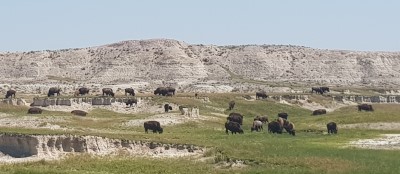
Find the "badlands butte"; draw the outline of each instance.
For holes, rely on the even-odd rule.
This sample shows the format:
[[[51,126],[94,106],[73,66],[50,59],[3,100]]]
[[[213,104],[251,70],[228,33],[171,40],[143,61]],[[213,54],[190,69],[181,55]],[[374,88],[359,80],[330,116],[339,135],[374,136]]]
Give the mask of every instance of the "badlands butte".
[[[25,91],[35,91],[43,85],[43,88],[58,85],[66,90],[83,86],[98,85],[116,87],[122,84],[121,88],[132,87],[140,91],[150,92],[158,86],[173,86],[180,92],[253,92],[261,89],[271,92],[290,92],[294,87],[302,86],[305,90],[312,86],[323,85],[333,87],[359,87],[390,88],[397,87],[400,83],[400,52],[374,52],[318,49],[299,46],[285,45],[233,45],[227,46],[205,45],[195,45],[176,40],[164,39],[154,39],[150,40],[136,40],[124,41],[107,45],[83,48],[21,52],[0,52],[0,82],[3,88],[21,88]]]

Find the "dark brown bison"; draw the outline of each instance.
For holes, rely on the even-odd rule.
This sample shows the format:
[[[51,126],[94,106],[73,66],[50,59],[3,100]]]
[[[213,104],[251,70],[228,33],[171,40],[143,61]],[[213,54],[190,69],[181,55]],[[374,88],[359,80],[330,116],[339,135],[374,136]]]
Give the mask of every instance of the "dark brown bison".
[[[233,109],[235,105],[235,101],[231,100],[233,101],[231,101],[228,103],[229,105],[228,109],[231,110]]]
[[[242,129],[240,124],[236,122],[231,121],[227,121],[225,124],[226,132],[226,134],[230,134],[228,133],[228,129],[231,133],[231,134],[235,134],[237,133],[242,134],[244,133],[243,129]]]
[[[61,91],[61,89],[57,87],[51,87],[49,90],[47,95],[48,97],[53,96],[54,96],[56,93],[58,97],[59,96]]]
[[[102,95],[114,97],[115,94],[114,93],[112,89],[110,88],[103,88],[102,91]]]
[[[195,93],[195,98],[197,98],[198,97],[198,93]]]
[[[329,87],[312,87],[311,89],[311,93],[316,92],[314,93],[321,94],[321,95],[326,92],[330,92]]]
[[[128,95],[135,96],[135,93],[133,88],[126,88],[125,91],[125,95]]]
[[[286,113],[278,113],[278,117],[282,118],[287,120],[288,118],[288,114]]]
[[[257,116],[253,119],[258,120],[265,124],[265,123],[269,122],[268,117],[266,116]]]
[[[256,92],[256,99],[260,99],[259,98],[263,99],[268,98],[268,96],[265,91],[258,91],[260,92]]]
[[[80,110],[74,110],[70,112],[74,115],[81,116],[86,116],[87,114],[87,112]]]
[[[254,119],[251,129],[251,133],[253,131],[257,131],[257,132],[261,130],[263,130],[263,123],[261,121]]]
[[[154,92],[155,95],[159,95],[166,96],[169,92],[173,94],[171,95],[175,95],[175,88],[169,87],[158,87]]]
[[[337,134],[338,128],[337,130],[337,126],[335,122],[331,122],[327,124],[328,135],[329,134],[334,134],[332,133]]]
[[[272,121],[268,123],[268,131],[271,133],[276,133],[280,134],[282,133],[282,129],[283,129],[281,125],[278,121]]]
[[[330,91],[329,87],[320,87],[320,88],[323,93],[327,92],[331,92]]]
[[[128,107],[129,104],[129,108],[130,106],[131,108],[134,103],[136,107],[137,106],[137,102],[138,102],[136,98],[131,98],[133,99],[129,99],[125,102]]]
[[[370,111],[374,111],[373,107],[371,106],[373,105],[365,104],[361,104],[356,107],[358,107],[358,111],[363,111],[361,110]]]
[[[313,115],[319,115],[326,114],[326,110],[324,109],[316,109],[318,110],[314,110],[312,114]]]
[[[169,110],[172,110],[172,106],[168,105],[170,104],[165,104],[164,107],[165,112],[169,112]]]
[[[78,89],[79,93],[79,95],[82,95],[89,94],[89,90],[90,89],[83,87]]]
[[[227,120],[234,122],[236,122],[240,124],[241,126],[243,122],[243,116],[241,114],[237,113],[230,113],[228,117],[227,116]]]
[[[12,97],[10,98],[14,97],[15,98],[16,91],[14,90],[8,90],[6,93],[5,98],[7,98]]]
[[[42,113],[42,109],[40,108],[33,107],[28,109],[28,114],[41,114]]]
[[[158,132],[159,134],[163,133],[163,128],[161,128],[160,123],[157,121],[147,121],[143,123],[145,124],[144,125],[145,133],[148,133],[148,130],[152,130],[154,132],[152,133],[156,133]]]

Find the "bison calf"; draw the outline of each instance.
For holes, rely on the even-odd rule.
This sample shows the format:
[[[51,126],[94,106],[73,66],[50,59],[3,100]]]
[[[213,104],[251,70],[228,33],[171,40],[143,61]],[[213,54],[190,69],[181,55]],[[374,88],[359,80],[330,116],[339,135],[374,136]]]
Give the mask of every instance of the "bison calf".
[[[332,133],[337,134],[337,126],[335,122],[331,122],[327,124],[327,125],[328,134],[334,134]]]
[[[257,132],[261,130],[263,130],[263,123],[259,120],[254,119],[253,124],[251,128],[251,133],[253,131],[257,131]]]
[[[160,123],[157,121],[146,121],[148,122],[144,122],[144,128],[146,133],[148,133],[148,131],[149,129],[153,131],[153,133],[157,133],[158,132],[159,134],[163,133],[163,128],[161,128]]]
[[[42,109],[40,108],[32,107],[34,108],[29,108],[28,110],[28,114],[41,114],[42,113]]]
[[[74,110],[70,112],[73,114],[79,116],[86,116],[87,114],[87,112],[80,110]]]

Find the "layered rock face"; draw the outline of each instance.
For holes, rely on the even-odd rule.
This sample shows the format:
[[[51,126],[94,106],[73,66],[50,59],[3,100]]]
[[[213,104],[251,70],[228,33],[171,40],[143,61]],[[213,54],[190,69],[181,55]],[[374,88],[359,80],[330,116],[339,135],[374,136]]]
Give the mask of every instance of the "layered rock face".
[[[0,53],[0,81],[7,83],[18,83],[22,84],[63,82],[67,83],[124,84],[137,82],[148,84],[181,86],[208,83],[231,84],[241,80],[249,82],[268,82],[273,84],[290,83],[307,85],[315,84],[351,86],[395,86],[400,84],[400,52],[370,52],[331,50],[323,50],[297,46],[267,45],[224,46],[206,45],[191,45],[180,41],[164,39],[144,40],[125,41],[108,45],[86,48],[8,53]]]

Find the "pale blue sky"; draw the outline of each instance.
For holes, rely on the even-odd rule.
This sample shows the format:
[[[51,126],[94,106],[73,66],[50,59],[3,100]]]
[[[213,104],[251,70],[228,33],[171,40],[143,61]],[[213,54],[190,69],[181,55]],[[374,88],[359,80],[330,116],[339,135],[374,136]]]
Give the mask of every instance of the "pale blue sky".
[[[375,51],[400,51],[400,1],[396,0],[289,0],[197,0],[145,0],[139,1],[129,0],[0,0],[0,51],[22,51],[87,47],[107,44],[124,40],[135,40],[159,38],[166,38],[179,40],[192,44],[236,45],[251,44],[287,44],[326,49],[362,50]]]

